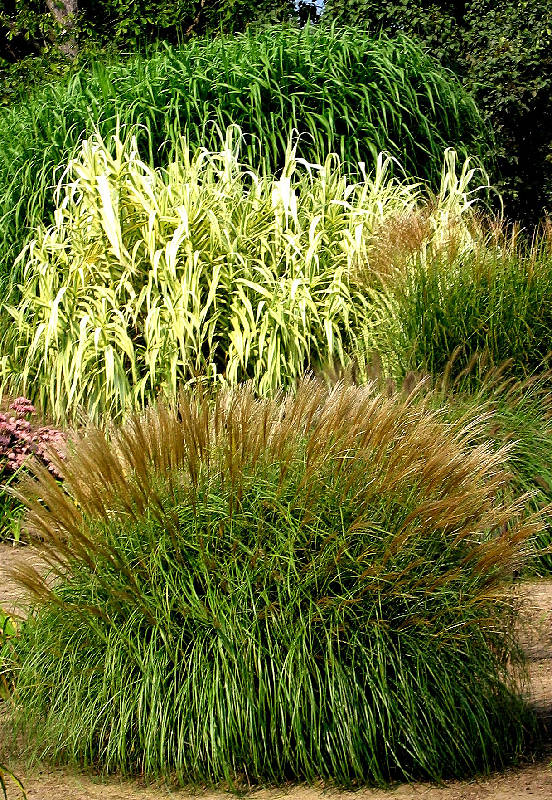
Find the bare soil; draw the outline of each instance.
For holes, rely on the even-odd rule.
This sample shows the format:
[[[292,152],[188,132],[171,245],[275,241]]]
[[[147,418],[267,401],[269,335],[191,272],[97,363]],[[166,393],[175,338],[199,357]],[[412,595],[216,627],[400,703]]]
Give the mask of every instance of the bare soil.
[[[525,603],[525,616],[521,640],[527,656],[530,676],[529,698],[536,707],[543,723],[550,733],[549,753],[538,762],[469,782],[449,782],[442,786],[427,784],[403,784],[389,790],[364,790],[352,793],[299,785],[276,790],[265,789],[254,792],[254,800],[324,800],[458,800],[552,800],[552,579],[524,583],[519,589]],[[23,780],[29,800],[162,800],[173,796],[181,800],[223,800],[228,796],[222,792],[176,790],[168,785],[146,786],[138,782],[118,779],[103,780],[93,775],[72,770],[42,766],[34,769],[10,762],[9,767]],[[24,564],[41,568],[40,552],[32,548],[0,544],[0,608],[24,616],[28,602],[25,592],[14,581],[9,572],[14,566]],[[8,799],[13,800],[21,796],[15,784],[8,781]],[[7,729],[2,727],[0,718],[0,749],[9,747],[10,743],[6,741]]]

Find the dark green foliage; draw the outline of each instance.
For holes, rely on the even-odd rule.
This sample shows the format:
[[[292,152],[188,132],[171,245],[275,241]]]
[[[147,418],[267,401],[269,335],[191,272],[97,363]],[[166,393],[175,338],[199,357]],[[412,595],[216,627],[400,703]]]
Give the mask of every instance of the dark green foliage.
[[[552,209],[552,10],[552,0],[468,0],[464,3],[428,2],[421,0],[403,0],[382,4],[373,0],[329,0],[324,15],[326,19],[368,27],[369,31],[405,32],[415,35],[441,63],[452,68],[460,77],[495,130],[497,171],[495,177],[504,193],[510,217],[536,221],[543,216],[543,208]]]
[[[47,80],[54,78],[61,72],[73,70],[78,63],[98,50],[134,52],[158,40],[176,43],[196,34],[244,31],[249,25],[265,25],[292,20],[296,15],[294,4],[288,0],[240,0],[228,3],[221,0],[79,0],[76,24],[69,34],[63,34],[44,0],[4,0],[0,10],[0,105],[14,100],[18,94],[27,92],[35,75]],[[78,41],[78,57],[76,65],[61,52],[59,46],[69,35]]]
[[[115,128],[117,116],[124,125],[136,123],[143,127],[143,157],[159,166],[166,164],[170,148],[181,128],[193,145],[218,145],[217,124],[223,131],[230,122],[238,123],[246,134],[253,134],[244,158],[255,166],[262,154],[264,167],[269,171],[281,164],[290,132],[294,129],[303,134],[297,154],[323,164],[328,151],[336,151],[354,166],[359,158],[370,164],[379,150],[387,150],[399,159],[409,175],[438,180],[445,146],[454,144],[462,154],[485,152],[485,131],[475,106],[454,80],[408,39],[375,39],[351,28],[339,33],[317,29],[272,28],[263,33],[209,40],[197,39],[182,48],[163,47],[148,57],[96,64],[90,69],[81,69],[68,80],[48,87],[24,103],[0,112],[0,278],[12,272],[13,260],[36,222],[48,222],[51,211],[54,168],[66,163],[78,140],[96,127],[106,139]]]
[[[368,28],[374,32],[384,31],[392,35],[403,33],[413,36],[422,41],[432,54],[446,66],[455,69],[460,65],[463,54],[458,29],[458,21],[463,15],[464,3],[440,2],[433,0],[390,0],[384,3],[379,3],[374,0],[327,0],[324,5],[322,21],[343,24],[352,24],[364,29]]]
[[[261,23],[265,25],[291,20],[295,13],[294,3],[289,0],[261,0],[257,3],[250,0],[236,0],[229,2],[222,0],[81,0],[82,18],[81,26],[85,35],[103,44],[114,43],[127,49],[158,40],[177,42],[193,33],[197,34],[244,31],[249,25]]]
[[[467,29],[465,41],[466,65],[465,85],[471,90],[481,109],[492,123],[496,135],[498,172],[510,215],[526,220],[538,221],[546,211],[552,212],[552,0],[478,0],[467,5],[466,20]]]
[[[0,67],[4,68],[7,64],[15,62],[37,52],[36,42],[43,42],[51,25],[51,15],[46,20],[45,9],[45,4],[38,0],[3,0],[0,10]]]
[[[61,559],[60,581],[52,595],[37,577],[38,605],[14,645],[19,704],[37,750],[61,761],[97,764],[106,770],[172,775],[177,781],[257,783],[324,778],[341,785],[384,783],[393,778],[461,776],[502,764],[519,752],[531,719],[516,694],[514,678],[518,652],[509,632],[513,609],[503,585],[529,533],[518,524],[516,507],[501,503],[503,453],[472,445],[481,439],[481,425],[446,422],[422,402],[383,397],[371,388],[338,387],[330,395],[310,381],[282,402],[254,400],[249,391],[240,390],[210,406],[206,399],[183,398],[178,414],[161,409],[131,423],[110,445],[99,431],[80,441],[66,466],[67,494],[43,471],[23,488],[33,524],[53,557]]]
[[[63,38],[46,4],[46,0],[4,0],[0,5],[0,106],[12,104],[28,96],[30,90],[47,82],[58,79],[79,66],[93,50],[97,48],[97,44],[89,40],[84,43],[78,58],[74,62],[60,51],[59,44]]]

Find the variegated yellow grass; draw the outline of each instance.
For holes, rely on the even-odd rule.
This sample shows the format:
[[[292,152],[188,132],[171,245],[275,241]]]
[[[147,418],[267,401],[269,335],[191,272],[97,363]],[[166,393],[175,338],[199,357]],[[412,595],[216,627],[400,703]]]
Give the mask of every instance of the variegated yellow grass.
[[[70,162],[57,188],[54,226],[40,229],[20,256],[23,273],[20,305],[8,309],[14,321],[2,340],[2,389],[30,396],[57,420],[69,419],[81,409],[93,418],[119,417],[160,395],[173,398],[179,384],[204,379],[229,385],[248,378],[262,395],[294,382],[305,370],[320,363],[342,364],[379,319],[369,293],[354,279],[360,267],[370,263],[372,243],[388,220],[413,214],[424,204],[422,184],[393,177],[394,159],[380,154],[375,170],[369,174],[361,167],[361,179],[351,183],[336,155],[329,155],[324,164],[310,164],[296,157],[295,144],[289,143],[284,167],[278,177],[267,177],[240,162],[241,131],[231,126],[218,152],[190,148],[184,140],[166,170],[153,170],[140,157],[135,136],[115,136],[107,143],[97,134],[84,141],[77,157]],[[433,200],[423,247],[441,246],[453,216],[458,221],[468,218],[471,201],[467,185],[473,174],[464,169],[459,185],[453,155],[447,152],[442,192]],[[463,246],[470,247],[469,225],[460,222]]]

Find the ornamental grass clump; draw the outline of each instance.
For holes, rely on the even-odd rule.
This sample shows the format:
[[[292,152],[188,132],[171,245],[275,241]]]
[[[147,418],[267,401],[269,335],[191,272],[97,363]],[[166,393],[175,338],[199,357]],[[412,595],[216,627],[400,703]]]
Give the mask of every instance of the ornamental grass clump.
[[[481,370],[483,358],[479,360],[479,374],[456,377],[454,390],[440,390],[449,413],[465,414],[469,409],[490,412],[486,434],[499,445],[509,441],[510,447],[507,462],[513,491],[519,495],[525,494],[527,498],[527,509],[529,514],[538,509],[550,509],[552,501],[552,406],[551,371],[538,373],[524,380],[506,377],[510,364],[505,362],[500,369]],[[527,569],[541,575],[550,575],[552,571],[552,528],[550,516],[547,514],[544,526],[534,541],[534,555],[527,564]],[[474,378],[478,378],[480,385],[476,389]]]
[[[483,437],[484,419],[449,422],[418,395],[385,397],[374,388],[338,385],[331,391],[308,379],[293,393],[274,399],[257,398],[249,387],[220,392],[215,398],[185,393],[174,410],[158,405],[108,433],[93,429],[72,443],[72,454],[61,464],[63,486],[38,464],[19,492],[28,509],[28,527],[40,538],[54,571],[48,582],[29,571],[19,577],[35,591],[36,606],[12,646],[19,717],[40,756],[150,777],[168,775],[178,782],[250,784],[323,779],[340,785],[383,784],[394,778],[465,776],[502,765],[519,754],[533,721],[519,695],[519,652],[512,634],[515,608],[507,585],[523,558],[527,541],[541,525],[538,519],[521,522],[522,501],[510,500],[504,448],[494,450]]]
[[[284,168],[278,177],[266,177],[240,162],[241,131],[230,127],[220,150],[192,149],[184,139],[166,170],[152,170],[140,157],[136,138],[115,136],[106,144],[98,134],[85,141],[57,188],[54,226],[41,229],[20,256],[22,279],[19,304],[7,309],[12,319],[1,337],[3,390],[27,394],[58,421],[73,417],[82,409],[95,420],[120,417],[163,394],[174,399],[179,384],[201,378],[233,384],[249,378],[261,394],[293,383],[306,369],[319,363],[343,363],[361,333],[375,322],[370,297],[351,277],[368,257],[370,245],[388,219],[413,214],[423,201],[421,184],[390,175],[391,158],[380,155],[374,170],[351,182],[336,156],[329,156],[323,164],[310,164],[297,157],[296,144],[289,144]],[[427,219],[426,249],[447,236],[452,212],[469,244],[468,219],[471,200],[456,184],[454,158],[447,152],[444,184]]]
[[[489,366],[499,367],[508,362],[508,375],[524,379],[548,367],[552,344],[552,238],[546,226],[530,243],[515,231],[507,231],[499,225],[486,236],[474,236],[472,247],[435,249],[425,258],[411,258],[409,269],[394,269],[392,279],[373,300],[386,320],[371,339],[371,346],[380,352],[388,372],[401,376],[412,370],[425,370],[436,376],[452,368],[452,376],[472,373],[476,387],[480,383],[472,368],[475,358],[484,357]]]

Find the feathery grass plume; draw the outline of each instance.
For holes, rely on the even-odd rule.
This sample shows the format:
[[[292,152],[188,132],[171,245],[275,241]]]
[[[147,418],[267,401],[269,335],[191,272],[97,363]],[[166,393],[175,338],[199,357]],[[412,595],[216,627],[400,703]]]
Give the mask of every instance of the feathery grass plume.
[[[370,244],[387,220],[423,208],[421,184],[390,175],[391,157],[379,155],[374,171],[351,183],[336,155],[321,164],[310,164],[297,157],[296,144],[288,144],[285,166],[279,178],[265,177],[240,163],[241,131],[230,127],[220,151],[193,150],[184,139],[167,170],[152,170],[139,156],[136,138],[114,136],[108,144],[97,134],[86,140],[57,187],[55,225],[41,230],[20,256],[23,273],[20,305],[7,308],[13,321],[1,337],[3,390],[30,395],[57,420],[67,419],[82,408],[95,419],[121,416],[162,394],[174,399],[179,382],[194,380],[197,375],[231,384],[250,378],[262,394],[293,383],[309,366],[325,361],[342,363],[365,329],[376,322],[369,297],[350,277],[369,256]],[[427,250],[440,243],[455,217],[456,230],[469,239],[469,207],[448,170],[449,182],[426,214],[429,233],[423,245]]]
[[[505,764],[519,754],[533,725],[520,694],[520,656],[511,627],[515,609],[507,584],[540,520],[520,520],[523,500],[508,502],[508,475],[501,469],[509,448],[494,450],[481,434],[485,420],[447,422],[442,412],[414,395],[387,397],[373,388],[338,385],[329,391],[311,378],[279,398],[257,398],[249,386],[220,391],[215,397],[183,393],[176,408],[151,408],[110,433],[94,429],[75,441],[73,453],[59,466],[66,479],[62,486],[39,464],[19,492],[28,509],[28,524],[37,534],[57,576],[51,589],[38,574],[19,575],[36,594],[36,606],[13,645],[20,719],[39,754],[58,761],[93,764],[106,771],[172,776],[177,782],[250,784],[322,779],[341,785],[384,784],[394,778],[465,776]]]
[[[490,189],[489,179],[485,171],[468,157],[458,170],[458,154],[450,148],[444,152],[440,182],[437,193],[429,196],[425,205],[419,204],[399,209],[396,215],[387,215],[370,240],[365,259],[359,262],[354,278],[356,282],[367,289],[392,287],[394,283],[404,281],[405,274],[413,267],[424,269],[431,261],[438,258],[455,263],[460,257],[468,255],[489,239],[486,232],[493,220],[484,216],[485,205],[484,200]],[[495,221],[494,236],[498,236],[499,225]]]
[[[443,149],[452,145],[463,155],[486,155],[486,127],[474,103],[451,73],[444,70],[407,37],[373,38],[357,29],[329,30],[311,26],[300,31],[280,26],[255,33],[206,39],[196,38],[177,49],[164,45],[146,55],[95,64],[64,80],[35,92],[22,105],[0,110],[0,278],[16,283],[19,276],[12,263],[37,223],[50,224],[53,211],[50,192],[57,167],[68,162],[80,140],[90,136],[97,127],[105,139],[114,132],[118,119],[127,127],[138,124],[143,128],[144,157],[150,167],[166,167],[171,147],[183,132],[193,146],[217,147],[218,131],[236,123],[249,135],[246,160],[269,175],[283,166],[288,139],[294,129],[303,134],[298,155],[309,161],[323,163],[329,152],[336,152],[353,172],[359,160],[371,166],[380,151],[387,151],[402,162],[408,174],[433,181],[439,176]]]
[[[481,427],[481,434],[497,448],[508,445],[509,451],[504,465],[510,475],[510,491],[513,496],[526,496],[526,513],[531,515],[538,511],[543,512],[543,525],[531,543],[532,551],[525,565],[525,571],[530,574],[546,575],[552,573],[552,531],[549,511],[552,507],[552,391],[550,370],[540,371],[528,378],[520,380],[510,375],[511,361],[505,362],[498,367],[490,365],[488,354],[475,354],[466,368],[458,372],[453,368],[458,351],[453,354],[442,375],[433,376],[421,371],[411,371],[397,381],[385,373],[382,361],[378,353],[361,352],[346,367],[321,369],[320,377],[329,387],[342,380],[349,384],[360,385],[371,382],[390,397],[396,394],[423,398],[425,403],[429,392],[432,407],[441,409],[447,420],[466,420],[484,417],[487,421]]]
[[[510,449],[506,464],[511,476],[511,488],[515,494],[527,496],[527,513],[546,509],[549,513],[552,502],[552,403],[551,371],[544,371],[522,380],[507,376],[510,364],[506,363],[497,369],[484,369],[482,357],[478,361],[479,386],[475,387],[469,375],[459,375],[454,381],[452,390],[446,385],[440,392],[441,402],[446,403],[450,413],[466,413],[471,407],[474,413],[484,411],[491,413],[485,434],[499,446],[509,443]],[[534,540],[534,553],[527,563],[527,569],[542,575],[550,574],[552,570],[552,533],[550,517],[548,512],[544,518],[545,524]]]

